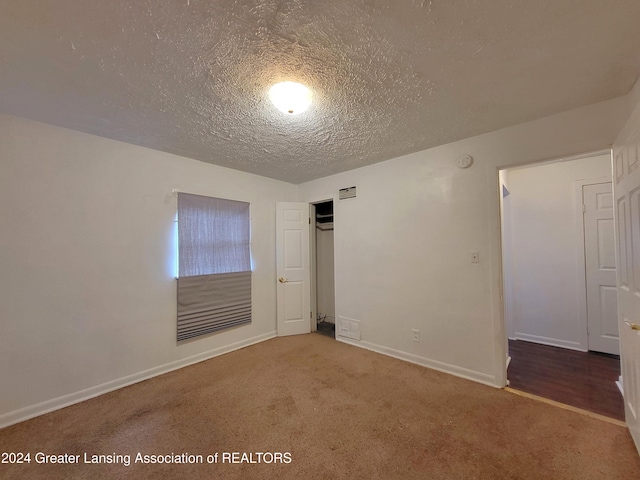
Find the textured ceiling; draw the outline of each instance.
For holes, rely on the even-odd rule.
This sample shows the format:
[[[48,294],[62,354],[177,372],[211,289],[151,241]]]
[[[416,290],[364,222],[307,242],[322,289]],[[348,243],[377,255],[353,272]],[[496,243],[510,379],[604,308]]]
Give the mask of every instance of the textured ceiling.
[[[0,111],[295,183],[336,173],[628,93],[640,72],[640,1],[540,0],[505,1],[297,0],[110,0],[0,0]],[[314,103],[307,113],[289,117],[274,109],[266,96],[270,85],[281,80],[301,81],[313,89]]]

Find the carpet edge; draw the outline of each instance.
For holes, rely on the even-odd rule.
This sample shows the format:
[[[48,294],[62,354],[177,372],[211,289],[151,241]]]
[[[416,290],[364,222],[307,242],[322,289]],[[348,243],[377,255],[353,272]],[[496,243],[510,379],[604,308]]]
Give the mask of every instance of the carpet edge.
[[[100,384],[92,387],[58,397],[0,415],[0,429],[55,411],[125,387],[155,377],[237,350],[277,337],[277,332],[273,331],[234,343],[171,362],[136,373]]]

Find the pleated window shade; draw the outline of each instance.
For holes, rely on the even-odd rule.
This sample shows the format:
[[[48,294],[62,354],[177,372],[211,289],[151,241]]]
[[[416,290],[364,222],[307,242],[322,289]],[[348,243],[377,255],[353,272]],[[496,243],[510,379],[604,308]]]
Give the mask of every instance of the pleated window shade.
[[[250,203],[182,193],[178,193],[178,241],[179,269],[178,288],[177,337],[179,341],[241,325],[251,323],[251,269],[250,246]]]

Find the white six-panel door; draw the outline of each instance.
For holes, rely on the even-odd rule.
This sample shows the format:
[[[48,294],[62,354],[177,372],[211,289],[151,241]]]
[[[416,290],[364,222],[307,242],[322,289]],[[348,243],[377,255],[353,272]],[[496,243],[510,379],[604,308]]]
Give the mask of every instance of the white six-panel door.
[[[620,346],[618,328],[614,226],[613,196],[611,182],[583,185],[584,225],[584,230],[587,300],[588,350],[620,355]]]
[[[276,220],[277,278],[273,280],[277,283],[277,334],[281,336],[310,333],[311,324],[310,295],[309,235],[309,203],[277,202],[276,207]]]
[[[618,310],[621,350],[621,362],[626,421],[636,445],[640,451],[640,129],[640,109],[636,109],[632,117],[614,145],[613,158],[613,170],[616,225],[616,247],[618,274]]]

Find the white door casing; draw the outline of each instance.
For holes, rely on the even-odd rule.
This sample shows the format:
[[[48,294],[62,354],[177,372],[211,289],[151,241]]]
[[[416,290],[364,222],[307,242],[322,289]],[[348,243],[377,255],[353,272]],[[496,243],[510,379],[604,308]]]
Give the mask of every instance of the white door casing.
[[[616,253],[618,276],[618,324],[620,336],[622,381],[624,393],[625,418],[631,434],[640,452],[640,167],[640,108],[636,110],[614,145],[613,156],[613,170],[616,228]]]
[[[589,350],[619,355],[620,347],[618,332],[616,274],[613,203],[612,186],[610,182],[587,185],[583,185],[582,192],[584,211],[584,238],[588,336],[588,346]]]
[[[310,297],[309,230],[309,204],[296,202],[277,202],[276,207],[276,242],[277,278],[273,280],[277,283],[277,335],[282,336],[310,333],[311,324]]]

